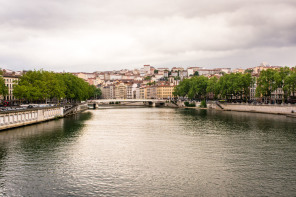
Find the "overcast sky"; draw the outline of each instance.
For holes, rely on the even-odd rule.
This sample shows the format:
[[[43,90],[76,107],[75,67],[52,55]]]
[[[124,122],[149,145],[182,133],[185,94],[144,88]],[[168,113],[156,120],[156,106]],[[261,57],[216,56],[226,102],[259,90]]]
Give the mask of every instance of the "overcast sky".
[[[41,69],[57,71],[89,71],[139,68],[146,64],[158,67],[186,66],[225,67],[241,67],[256,66],[264,61],[274,65],[281,65],[296,66],[296,0],[152,0],[40,0],[0,0],[0,67],[14,70],[33,69]]]

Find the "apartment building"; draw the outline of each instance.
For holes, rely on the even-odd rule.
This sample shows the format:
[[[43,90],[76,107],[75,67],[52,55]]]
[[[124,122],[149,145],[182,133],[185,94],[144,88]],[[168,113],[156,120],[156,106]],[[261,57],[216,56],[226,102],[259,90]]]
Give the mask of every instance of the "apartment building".
[[[271,93],[271,99],[274,103],[278,103],[278,104],[282,103],[282,102],[284,98],[284,92],[282,88],[277,88],[276,90]]]
[[[5,82],[5,84],[8,88],[8,95],[4,96],[3,99],[7,101],[13,101],[17,99],[13,96],[13,92],[14,84],[17,84],[19,79],[19,76],[5,74],[4,73],[3,78]]]
[[[147,88],[145,87],[140,87],[139,90],[140,95],[139,96],[140,99],[147,99]]]
[[[113,85],[109,85],[107,86],[101,87],[102,94],[102,98],[105,99],[113,99],[115,98],[114,93],[114,87]]]
[[[127,84],[126,89],[127,93],[126,94],[126,98],[129,99],[133,99],[133,84]]]
[[[127,97],[127,87],[124,83],[120,83],[116,85],[114,91],[115,95],[115,99],[126,99]]]
[[[157,98],[160,99],[168,99],[173,98],[173,91],[175,86],[164,85],[162,86],[158,86],[157,89]]]
[[[157,87],[155,86],[148,86],[146,87],[147,91],[146,89],[147,93],[147,99],[156,99],[157,97]]]

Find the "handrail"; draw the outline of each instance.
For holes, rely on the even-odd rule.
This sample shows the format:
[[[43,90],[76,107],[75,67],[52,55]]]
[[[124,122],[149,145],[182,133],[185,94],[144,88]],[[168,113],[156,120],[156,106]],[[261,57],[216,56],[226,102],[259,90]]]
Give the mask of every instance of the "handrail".
[[[224,109],[219,102],[220,101],[217,101],[215,102],[218,107],[222,109]]]

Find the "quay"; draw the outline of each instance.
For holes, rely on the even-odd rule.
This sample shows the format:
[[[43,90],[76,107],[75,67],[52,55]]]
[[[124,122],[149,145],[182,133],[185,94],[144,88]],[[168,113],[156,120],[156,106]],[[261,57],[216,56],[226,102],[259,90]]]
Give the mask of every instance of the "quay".
[[[208,103],[208,107],[213,109],[227,111],[247,112],[254,113],[264,113],[268,114],[285,115],[289,117],[295,117],[296,111],[296,105],[294,104],[258,104],[238,103],[227,103],[213,102],[209,104]]]
[[[63,106],[47,107],[42,107],[26,109],[21,110],[11,111],[0,112],[0,130],[8,129],[18,127],[34,124],[63,117],[77,113],[85,110],[88,109],[88,105],[89,104],[85,103],[84,104]]]

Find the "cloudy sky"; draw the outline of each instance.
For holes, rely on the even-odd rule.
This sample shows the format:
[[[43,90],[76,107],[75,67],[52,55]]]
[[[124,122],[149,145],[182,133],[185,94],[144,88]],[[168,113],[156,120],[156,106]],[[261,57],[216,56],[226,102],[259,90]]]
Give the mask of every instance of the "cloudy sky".
[[[31,69],[41,69],[57,71],[86,71],[109,70],[127,68],[138,68],[145,64],[149,64],[158,67],[166,66],[170,67],[174,66],[239,67],[257,66],[264,61],[274,65],[281,65],[296,66],[296,0],[160,0],[42,0],[0,0],[0,67],[16,70]]]

